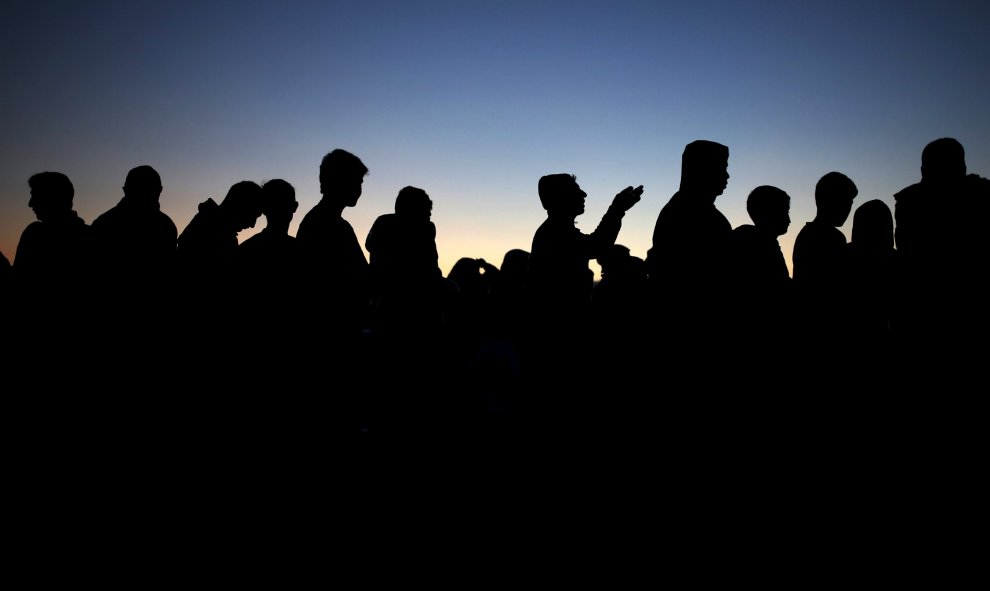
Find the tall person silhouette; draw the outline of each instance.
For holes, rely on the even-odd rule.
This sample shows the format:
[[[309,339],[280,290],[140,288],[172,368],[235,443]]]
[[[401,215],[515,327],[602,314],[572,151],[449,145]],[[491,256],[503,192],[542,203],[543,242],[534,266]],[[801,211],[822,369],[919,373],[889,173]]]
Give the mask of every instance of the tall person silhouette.
[[[30,197],[28,202],[38,220],[30,223],[21,234],[12,266],[16,300],[15,335],[5,336],[16,339],[27,363],[36,364],[34,376],[45,376],[54,370],[67,372],[71,375],[83,368],[82,357],[87,353],[90,286],[91,252],[91,228],[73,209],[74,186],[64,173],[45,171],[29,177]]]
[[[714,203],[727,187],[729,148],[724,145],[710,140],[696,140],[686,145],[681,158],[681,176],[678,190],[660,210],[653,233],[652,245],[647,254],[653,335],[650,340],[657,358],[669,355],[676,357],[666,366],[673,370],[684,368],[708,358],[713,347],[717,348],[727,329],[722,307],[727,296],[729,248],[732,232],[732,225]],[[704,372],[695,375],[698,379],[714,377],[718,372]]]
[[[322,160],[319,169],[321,200],[302,217],[296,236],[308,250],[313,265],[309,272],[322,287],[313,293],[314,298],[308,308],[309,323],[317,333],[315,337],[357,338],[367,326],[370,307],[369,277],[368,262],[352,227],[342,216],[344,209],[355,206],[362,194],[362,186],[369,169],[356,155],[339,148],[326,154]]]
[[[366,366],[369,354],[365,330],[369,328],[370,298],[368,261],[352,227],[342,216],[345,209],[356,205],[362,194],[364,178],[369,172],[368,167],[354,154],[339,148],[325,154],[319,166],[321,200],[303,216],[296,234],[298,240],[304,247],[308,268],[303,279],[308,292],[301,304],[302,315],[300,331],[304,343],[326,343],[321,347],[308,347],[301,364],[308,383],[330,388],[342,408],[372,408],[368,415],[376,415],[374,396],[367,393],[376,388],[357,389],[350,386],[367,379]],[[348,434],[372,432],[370,424],[377,422],[374,416],[355,417],[354,412],[344,411],[331,418],[337,428]]]
[[[118,203],[94,219],[92,226],[95,247],[96,287],[95,294],[98,300],[94,309],[108,358],[120,359],[119,371],[105,371],[105,386],[110,390],[118,389],[126,391],[133,387],[131,375],[157,375],[159,366],[168,364],[173,351],[169,338],[175,326],[174,321],[180,314],[175,300],[176,288],[175,264],[178,231],[174,222],[161,208],[162,180],[158,171],[149,165],[138,165],[127,172],[122,189],[123,196]]]
[[[903,258],[906,284],[902,297],[909,315],[905,319],[905,333],[917,347],[927,343],[944,350],[945,345],[968,341],[968,335],[982,337],[988,329],[986,303],[988,294],[985,280],[978,270],[984,266],[990,253],[985,235],[990,205],[990,180],[967,171],[964,147],[955,138],[940,138],[929,143],[922,152],[921,180],[895,193],[896,248]]]

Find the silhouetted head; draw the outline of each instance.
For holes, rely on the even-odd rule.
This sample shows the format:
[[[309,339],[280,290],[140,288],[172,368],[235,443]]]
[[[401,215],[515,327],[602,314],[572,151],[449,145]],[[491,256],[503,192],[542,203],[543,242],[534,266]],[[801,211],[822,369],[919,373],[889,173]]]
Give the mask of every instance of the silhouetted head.
[[[680,186],[681,190],[710,196],[713,200],[724,192],[729,178],[728,167],[729,150],[727,146],[708,140],[697,140],[687,144],[682,155],[682,166]]]
[[[929,143],[923,150],[921,171],[923,180],[927,182],[934,182],[938,183],[955,181],[966,176],[967,171],[964,149],[960,142],[952,138],[940,138]]]
[[[54,217],[72,210],[72,206],[74,194],[74,188],[68,177],[64,173],[46,171],[31,176],[28,181],[30,189],[30,197],[28,205],[32,208],[39,221],[45,221]]]
[[[447,276],[447,278],[456,284],[460,292],[464,295],[483,295],[486,289],[481,265],[477,259],[466,257],[462,257],[456,261]]]
[[[559,173],[542,176],[539,181],[538,186],[539,197],[544,208],[550,214],[574,217],[584,213],[586,193],[581,189],[576,180],[576,176],[572,174]]]
[[[406,186],[400,190],[396,198],[394,209],[396,214],[404,218],[414,219],[422,221],[430,221],[433,204],[427,193],[422,189],[411,186]]]
[[[247,228],[253,228],[261,214],[261,188],[257,183],[250,181],[240,181],[231,186],[227,194],[220,205],[220,209],[233,228],[238,232]]]
[[[335,149],[324,156],[321,162],[319,177],[321,194],[325,196],[329,195],[340,200],[345,207],[354,207],[362,193],[363,178],[368,174],[369,170],[358,157],[342,149]]]
[[[603,275],[610,269],[617,265],[621,265],[623,261],[627,259],[631,256],[631,252],[629,248],[620,244],[612,244],[607,247],[602,254],[597,257],[596,261],[602,268]]]
[[[153,203],[158,205],[161,192],[163,189],[161,179],[159,173],[152,167],[148,165],[142,165],[131,169],[128,173],[125,179],[125,183],[123,187],[124,195],[133,201],[149,204]]]
[[[755,226],[775,236],[780,236],[786,233],[791,221],[789,216],[790,204],[790,196],[782,190],[773,186],[764,185],[756,187],[749,195],[746,203],[747,211],[753,221]]]
[[[865,202],[857,208],[854,215],[852,231],[852,243],[857,245],[872,249],[881,249],[888,250],[894,248],[894,222],[892,213],[888,205],[881,200],[876,199]]]
[[[511,249],[505,253],[500,268],[500,275],[503,276],[525,276],[528,271],[530,254],[528,251],[520,249]]]
[[[261,212],[266,218],[269,224],[278,224],[284,222],[290,222],[298,207],[294,187],[284,179],[271,179],[262,185],[260,200]]]
[[[858,189],[850,178],[839,172],[832,171],[820,178],[815,189],[815,199],[817,210],[816,220],[820,220],[836,227],[842,226],[846,221],[851,210],[853,201],[858,194]]]

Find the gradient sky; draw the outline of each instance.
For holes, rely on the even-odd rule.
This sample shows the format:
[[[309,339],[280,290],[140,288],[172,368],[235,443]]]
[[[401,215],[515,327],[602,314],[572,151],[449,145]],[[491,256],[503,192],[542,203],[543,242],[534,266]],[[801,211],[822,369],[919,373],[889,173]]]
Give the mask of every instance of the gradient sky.
[[[860,187],[856,205],[878,197],[893,207],[892,193],[920,179],[920,152],[930,140],[951,135],[966,147],[969,171],[990,177],[990,1],[624,1],[620,0],[428,1],[93,1],[5,0],[0,31],[0,250],[12,261],[20,234],[35,217],[28,206],[28,177],[45,169],[66,173],[75,185],[75,209],[88,223],[119,201],[126,171],[140,164],[152,164],[163,176],[162,208],[182,230],[208,196],[219,201],[235,181],[283,178],[295,186],[300,207],[290,231],[319,199],[318,166],[323,154],[339,146],[360,156],[371,170],[358,205],[344,211],[362,243],[376,216],[393,211],[395,196],[404,185],[420,186],[432,196],[443,273],[461,256],[482,257],[498,265],[509,248],[530,249],[533,234],[545,218],[535,189],[540,175],[573,172],[590,197],[577,226],[590,233],[619,189],[643,183],[645,196],[625,217],[618,241],[645,258],[658,212],[678,187],[682,147],[694,139],[711,139],[730,146],[729,186],[716,203],[735,227],[748,222],[745,199],[756,185],[771,184],[790,193],[792,225],[780,241],[789,264],[794,236],[814,215],[813,186],[826,171],[841,170]],[[851,234],[852,214],[842,231]]]

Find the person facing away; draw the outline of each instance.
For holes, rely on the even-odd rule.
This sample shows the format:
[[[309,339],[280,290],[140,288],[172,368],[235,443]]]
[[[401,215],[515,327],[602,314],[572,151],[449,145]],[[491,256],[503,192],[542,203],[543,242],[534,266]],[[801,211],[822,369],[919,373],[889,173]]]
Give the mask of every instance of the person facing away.
[[[376,218],[364,243],[370,256],[369,265],[376,327],[386,331],[423,329],[432,330],[439,328],[442,318],[442,297],[443,277],[438,265],[438,253],[436,245],[436,228],[431,218],[433,204],[428,194],[421,188],[407,186],[400,190],[395,200],[394,213],[384,214]]]
[[[903,258],[906,284],[904,293],[906,330],[915,338],[925,339],[951,333],[969,332],[979,326],[980,331],[988,328],[984,304],[987,294],[984,279],[976,271],[984,266],[989,255],[985,231],[990,205],[990,180],[967,171],[964,148],[957,139],[945,137],[930,142],[922,151],[921,180],[894,194],[895,240],[897,250]]]
[[[141,165],[131,169],[126,176],[121,200],[114,206],[94,219],[92,224],[100,281],[111,290],[107,296],[119,295],[121,290],[132,291],[143,287],[148,289],[139,299],[147,300],[148,296],[156,296],[160,289],[172,287],[178,231],[172,219],[161,210],[160,199],[163,188],[160,174],[150,165]]]
[[[297,239],[289,233],[290,224],[298,207],[295,190],[291,184],[283,179],[270,179],[261,186],[260,197],[260,210],[266,221],[266,225],[261,231],[242,242],[237,249],[238,265],[245,274],[244,279],[260,285],[264,291],[271,291],[289,289],[291,285],[301,279],[298,275],[302,270],[302,248]]]
[[[296,236],[309,252],[312,266],[309,273],[322,288],[313,292],[314,300],[309,308],[320,317],[322,328],[354,335],[366,327],[369,310],[369,294],[368,262],[352,227],[342,216],[344,209],[356,205],[362,193],[362,186],[369,169],[356,155],[339,148],[326,154],[320,163],[319,174],[321,199],[301,220]]]
[[[856,302],[852,307],[849,318],[850,336],[849,341],[860,350],[872,356],[888,349],[896,329],[899,315],[897,310],[901,277],[900,256],[895,246],[893,216],[889,207],[882,200],[874,199],[865,202],[857,208],[853,216],[852,237],[847,246],[847,284],[844,291]]]
[[[652,243],[646,257],[654,319],[658,335],[663,332],[665,340],[680,341],[687,337],[703,339],[714,331],[722,330],[722,319],[713,312],[725,296],[728,251],[732,230],[730,223],[714,202],[727,188],[729,148],[724,145],[710,140],[696,140],[686,145],[682,155],[679,189],[661,209],[654,228]]]

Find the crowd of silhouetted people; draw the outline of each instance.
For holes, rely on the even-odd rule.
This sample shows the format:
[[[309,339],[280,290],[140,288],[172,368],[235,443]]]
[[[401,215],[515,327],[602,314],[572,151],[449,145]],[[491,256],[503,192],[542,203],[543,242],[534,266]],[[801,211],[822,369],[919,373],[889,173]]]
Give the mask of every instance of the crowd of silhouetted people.
[[[530,243],[507,251],[501,261],[460,257],[445,278],[439,266],[431,198],[423,188],[407,186],[397,194],[393,212],[378,216],[362,244],[343,213],[358,202],[368,166],[343,148],[327,152],[319,167],[321,199],[289,234],[298,205],[293,185],[282,179],[235,182],[220,202],[207,198],[182,232],[159,207],[164,183],[153,166],[140,165],[127,172],[120,202],[88,223],[73,210],[73,184],[62,172],[40,172],[27,179],[36,220],[24,229],[12,260],[0,259],[0,296],[6,318],[7,376],[62,424],[119,425],[137,432],[173,430],[218,444],[244,436],[262,447],[287,439],[313,442],[327,434],[400,437],[609,439],[633,433],[759,434],[852,428],[856,421],[903,420],[928,412],[909,394],[920,389],[941,399],[965,399],[982,377],[981,340],[987,336],[985,278],[990,180],[967,172],[963,146],[945,137],[923,147],[920,179],[894,195],[894,212],[877,197],[856,204],[858,186],[842,172],[825,172],[814,189],[817,214],[801,228],[794,243],[791,275],[777,239],[789,228],[791,196],[772,185],[752,189],[745,204],[752,223],[733,228],[715,203],[728,184],[729,148],[714,141],[697,140],[684,147],[679,188],[660,210],[646,258],[635,257],[619,240],[624,215],[641,200],[642,185],[619,190],[595,230],[585,234],[574,225],[588,197],[571,173],[547,174],[535,186],[547,216]],[[237,236],[264,216],[264,229],[244,241]],[[851,241],[839,229],[852,214]],[[595,283],[591,260],[602,268]]]

